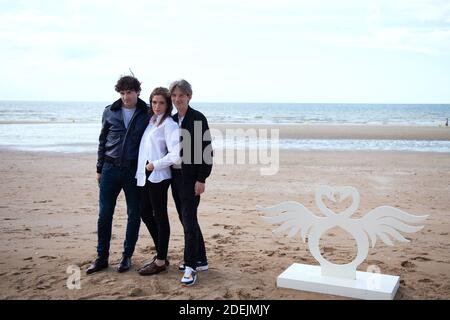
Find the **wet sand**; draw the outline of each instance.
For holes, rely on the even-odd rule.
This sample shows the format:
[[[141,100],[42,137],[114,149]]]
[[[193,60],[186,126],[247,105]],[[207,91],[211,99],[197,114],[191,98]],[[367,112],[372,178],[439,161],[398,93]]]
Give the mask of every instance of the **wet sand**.
[[[226,129],[233,130],[240,129],[247,130],[257,128],[257,130],[264,129],[268,130],[270,138],[270,129],[278,129],[280,138],[287,139],[372,139],[405,140],[450,140],[450,128],[446,127],[414,126],[385,126],[369,125],[365,126],[355,125],[316,125],[318,124],[308,125],[300,124],[296,125],[288,124],[284,125],[244,124],[211,124],[210,128],[219,130],[224,134]]]

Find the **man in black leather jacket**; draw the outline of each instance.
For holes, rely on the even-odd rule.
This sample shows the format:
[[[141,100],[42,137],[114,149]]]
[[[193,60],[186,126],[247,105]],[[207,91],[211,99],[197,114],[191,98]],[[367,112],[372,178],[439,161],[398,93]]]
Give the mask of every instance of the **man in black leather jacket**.
[[[99,206],[97,258],[87,270],[88,274],[96,272],[108,267],[108,262],[113,216],[117,198],[121,190],[124,190],[126,201],[128,218],[122,258],[118,267],[119,272],[127,271],[131,266],[131,257],[134,251],[138,236],[140,225],[139,200],[139,191],[135,178],[140,141],[149,122],[148,105],[138,97],[141,91],[140,82],[133,76],[124,76],[119,79],[115,87],[121,98],[105,108],[102,119],[102,127],[99,139],[97,167],[97,178],[100,190],[99,195]]]

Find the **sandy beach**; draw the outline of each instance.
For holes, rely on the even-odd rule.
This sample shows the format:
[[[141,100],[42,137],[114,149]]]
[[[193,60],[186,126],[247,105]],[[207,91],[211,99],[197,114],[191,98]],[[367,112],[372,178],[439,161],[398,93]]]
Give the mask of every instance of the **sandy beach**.
[[[96,227],[98,211],[98,189],[95,179],[96,154],[37,153],[1,150],[0,218],[1,222],[0,244],[0,299],[341,299],[338,297],[276,288],[276,277],[294,262],[316,264],[307,247],[298,237],[290,239],[272,234],[273,226],[267,224],[261,219],[262,213],[256,210],[256,205],[270,206],[289,199],[302,203],[312,211],[318,213],[314,203],[314,189],[320,185],[341,186],[348,185],[356,187],[360,191],[361,203],[357,215],[362,215],[379,205],[390,205],[415,215],[429,214],[424,228],[415,234],[403,234],[412,242],[405,244],[396,242],[392,248],[379,241],[359,269],[365,271],[370,266],[376,265],[382,273],[400,276],[401,282],[396,299],[450,299],[450,159],[448,154],[432,153],[364,151],[343,152],[327,151],[280,151],[280,169],[275,176],[261,176],[259,165],[215,165],[200,204],[199,217],[206,243],[211,270],[199,273],[198,283],[193,288],[183,288],[179,282],[181,275],[176,266],[182,260],[183,244],[182,228],[174,208],[173,200],[169,196],[169,212],[171,224],[171,237],[169,247],[170,268],[168,272],[152,277],[140,277],[136,270],[154,255],[154,248],[145,226],[141,225],[140,236],[133,259],[133,269],[123,274],[117,273],[115,268],[121,256],[126,223],[125,203],[123,193],[119,197],[113,224],[110,265],[106,271],[87,276],[85,270],[96,254]],[[343,232],[332,230],[321,239],[322,254],[335,263],[346,263],[353,259],[356,252],[355,243]],[[448,140],[449,131],[442,128],[425,128],[419,131],[406,129],[390,133],[403,138],[415,139],[426,134],[427,138]],[[281,135],[327,137],[332,133],[341,139],[353,133],[349,131],[337,132],[331,127],[325,130],[282,131]],[[69,275],[66,271],[71,264],[81,267],[81,290],[69,290],[66,285]],[[357,136],[380,138],[388,132],[364,127]]]

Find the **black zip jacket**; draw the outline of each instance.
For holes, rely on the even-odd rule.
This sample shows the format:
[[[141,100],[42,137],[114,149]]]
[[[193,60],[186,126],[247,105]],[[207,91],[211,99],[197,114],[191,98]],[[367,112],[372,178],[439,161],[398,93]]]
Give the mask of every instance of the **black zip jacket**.
[[[182,159],[182,170],[183,174],[187,174],[193,176],[198,181],[204,183],[211,173],[212,169],[213,152],[211,142],[211,138],[208,123],[206,117],[200,112],[188,106],[187,111],[181,125],[180,129],[184,129],[188,131],[190,135],[190,139],[185,139],[181,138],[181,146],[180,155]],[[178,123],[179,116],[177,112],[173,117],[174,121]],[[197,126],[198,131],[194,130]],[[180,134],[183,138],[183,133]],[[202,156],[206,154],[206,157]]]
[[[136,108],[127,130],[124,124],[122,110],[122,100],[120,99],[105,108],[102,118],[102,127],[99,139],[97,166],[97,173],[101,173],[103,165],[105,161],[105,157],[115,158],[120,163],[125,163],[125,161],[137,161],[138,157],[140,142],[143,134],[149,122],[148,106],[144,101],[138,98]]]

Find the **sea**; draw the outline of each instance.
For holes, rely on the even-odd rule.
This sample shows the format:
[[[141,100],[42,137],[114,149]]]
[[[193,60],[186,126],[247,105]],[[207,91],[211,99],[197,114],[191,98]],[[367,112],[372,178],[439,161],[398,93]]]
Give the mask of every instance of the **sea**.
[[[450,104],[337,104],[307,103],[203,103],[192,103],[193,107],[205,114],[210,124],[256,124],[289,125],[319,125],[390,126],[430,126],[435,127],[444,126],[446,119],[450,117]],[[108,102],[71,102],[39,101],[0,101],[0,149],[7,149],[71,153],[84,152],[96,152],[103,111]],[[450,141],[421,140],[331,139],[279,139],[279,148],[290,150],[376,150],[450,153]],[[250,141],[233,141],[236,148],[257,148],[261,143],[266,145],[269,141]],[[220,148],[229,145],[222,137],[213,137],[213,147]]]

